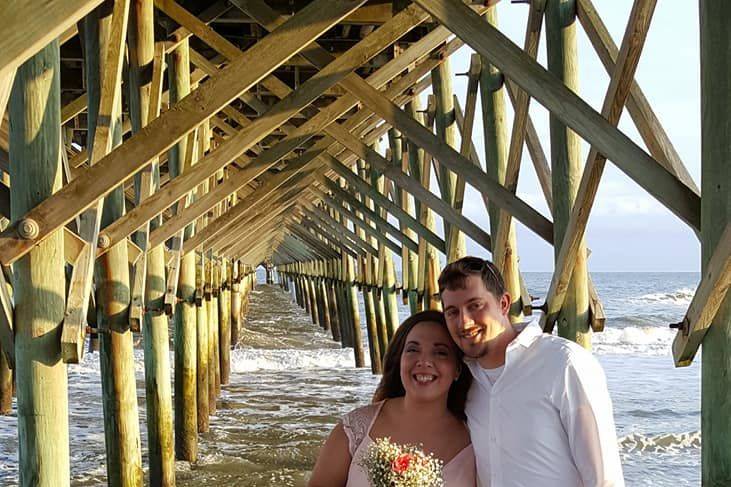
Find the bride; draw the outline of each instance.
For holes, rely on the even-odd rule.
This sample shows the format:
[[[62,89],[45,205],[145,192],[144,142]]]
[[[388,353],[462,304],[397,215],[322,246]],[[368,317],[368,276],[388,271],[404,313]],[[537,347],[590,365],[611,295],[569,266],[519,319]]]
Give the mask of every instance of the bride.
[[[385,356],[383,376],[374,395],[373,404],[350,411],[335,427],[321,449],[309,483],[309,487],[369,487],[367,475],[358,464],[370,444],[377,439],[389,436],[394,443],[419,445],[426,452],[443,461],[443,478],[445,487],[472,487],[476,486],[474,454],[465,422],[464,407],[472,376],[462,362],[462,353],[452,340],[441,312],[431,310],[414,314],[403,322],[394,335]]]

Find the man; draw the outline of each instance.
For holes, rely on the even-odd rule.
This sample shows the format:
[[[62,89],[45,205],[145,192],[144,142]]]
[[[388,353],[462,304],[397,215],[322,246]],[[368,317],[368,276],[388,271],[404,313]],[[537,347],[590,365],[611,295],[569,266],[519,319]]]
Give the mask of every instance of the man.
[[[465,354],[465,361],[475,378],[467,402],[466,413],[476,457],[478,478],[482,487],[611,487],[625,486],[618,453],[612,407],[602,368],[591,353],[571,341],[543,333],[537,320],[521,324],[511,324],[508,314],[512,297],[506,292],[502,278],[493,263],[474,257],[465,257],[446,266],[439,278],[439,289],[450,334]]]

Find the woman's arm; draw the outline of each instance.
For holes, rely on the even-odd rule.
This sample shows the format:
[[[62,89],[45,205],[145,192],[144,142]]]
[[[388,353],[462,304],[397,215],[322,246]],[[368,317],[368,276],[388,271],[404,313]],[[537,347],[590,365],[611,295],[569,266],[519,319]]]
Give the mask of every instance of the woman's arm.
[[[341,423],[338,423],[331,433],[321,449],[309,482],[307,487],[343,487],[347,484],[348,473],[351,461],[348,440]]]

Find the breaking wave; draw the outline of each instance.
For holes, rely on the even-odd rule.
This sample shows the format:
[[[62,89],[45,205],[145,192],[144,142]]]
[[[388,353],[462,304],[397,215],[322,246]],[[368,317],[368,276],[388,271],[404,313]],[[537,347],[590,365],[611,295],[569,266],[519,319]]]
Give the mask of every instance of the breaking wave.
[[[267,350],[243,348],[234,350],[231,357],[231,370],[238,373],[265,370],[290,370],[340,368],[352,368],[354,363],[353,352],[352,348],[337,349],[296,350],[288,349],[271,349]],[[369,366],[368,359],[366,355],[366,361]]]
[[[672,433],[648,436],[643,434],[635,433],[619,438],[618,441],[622,453],[645,453],[668,454],[676,454],[692,450],[699,450],[701,446],[701,435],[699,431],[679,433]]]

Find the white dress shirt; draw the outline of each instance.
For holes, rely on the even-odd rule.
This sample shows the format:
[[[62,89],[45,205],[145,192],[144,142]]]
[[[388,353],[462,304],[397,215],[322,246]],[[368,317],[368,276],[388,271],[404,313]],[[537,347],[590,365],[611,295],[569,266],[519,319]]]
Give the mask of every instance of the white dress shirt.
[[[505,366],[493,385],[475,359],[465,359],[475,379],[468,395],[466,410],[471,438],[475,453],[479,482],[482,487],[624,487],[624,481],[618,450],[611,402],[602,368],[590,352],[568,340],[543,333],[537,321],[531,321],[507,347]]]

